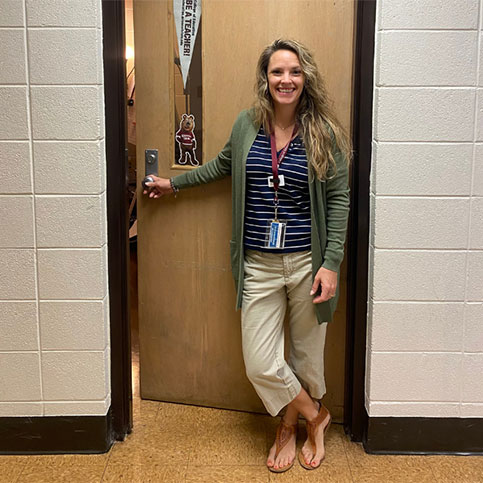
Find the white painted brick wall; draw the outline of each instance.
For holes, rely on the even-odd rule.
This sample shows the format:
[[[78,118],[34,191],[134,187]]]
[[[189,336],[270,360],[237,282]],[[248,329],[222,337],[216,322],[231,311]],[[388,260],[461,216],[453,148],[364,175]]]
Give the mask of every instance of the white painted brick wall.
[[[109,329],[107,282],[106,215],[101,10],[99,0],[0,0],[0,182],[0,216],[2,223],[0,234],[0,416],[104,415],[110,406]]]
[[[371,181],[371,231],[366,379],[366,407],[370,416],[483,417],[483,229],[483,0],[380,0],[377,5],[373,150]]]

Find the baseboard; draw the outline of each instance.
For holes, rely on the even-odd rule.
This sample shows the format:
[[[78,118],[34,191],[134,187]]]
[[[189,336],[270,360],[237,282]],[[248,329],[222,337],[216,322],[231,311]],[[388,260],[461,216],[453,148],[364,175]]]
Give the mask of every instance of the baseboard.
[[[111,429],[111,410],[104,416],[14,417],[0,417],[0,454],[61,454],[104,453],[108,451],[114,442]]]
[[[378,454],[450,454],[483,455],[483,418],[439,418],[417,417],[368,417],[367,430],[363,439],[363,445],[367,453]]]

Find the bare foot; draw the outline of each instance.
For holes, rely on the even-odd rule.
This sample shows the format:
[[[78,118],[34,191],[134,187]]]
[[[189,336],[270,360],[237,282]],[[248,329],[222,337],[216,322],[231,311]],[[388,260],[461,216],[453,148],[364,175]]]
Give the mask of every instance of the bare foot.
[[[310,466],[315,467],[319,466],[321,461],[324,459],[325,455],[324,436],[324,432],[326,428],[330,421],[330,415],[328,412],[322,423],[317,426],[315,433],[316,452],[314,455],[314,449],[308,438],[305,442],[301,450],[305,463]]]
[[[277,470],[282,470],[292,464],[296,455],[296,429],[289,437],[290,430],[288,425],[284,425],[281,430],[280,437],[281,442],[282,441],[289,436],[288,440],[275,459],[276,447],[276,440],[274,443],[269,452],[267,460],[267,467]]]

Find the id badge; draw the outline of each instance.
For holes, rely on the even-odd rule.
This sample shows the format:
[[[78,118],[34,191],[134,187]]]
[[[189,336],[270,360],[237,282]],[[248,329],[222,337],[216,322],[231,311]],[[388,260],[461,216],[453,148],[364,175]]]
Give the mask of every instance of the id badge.
[[[287,223],[273,220],[268,222],[267,230],[265,239],[265,243],[264,247],[271,249],[284,249],[286,229]]]
[[[285,186],[285,184],[284,175],[280,175],[278,176],[279,180],[279,186],[281,187]],[[269,176],[268,179],[268,185],[269,187],[273,187],[274,186],[273,181],[273,176]]]

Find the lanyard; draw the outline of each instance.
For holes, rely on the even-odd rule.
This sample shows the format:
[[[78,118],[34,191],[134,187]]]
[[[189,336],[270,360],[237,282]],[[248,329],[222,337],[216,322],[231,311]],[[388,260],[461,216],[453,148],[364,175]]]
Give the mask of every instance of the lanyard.
[[[290,141],[286,144],[277,157],[275,135],[273,129],[270,135],[272,166],[274,196],[275,216],[275,220],[277,220],[278,207],[279,203],[278,193],[279,183],[278,169],[286,155],[289,148],[290,144],[296,136],[297,130],[297,125],[295,124],[292,130]]]

